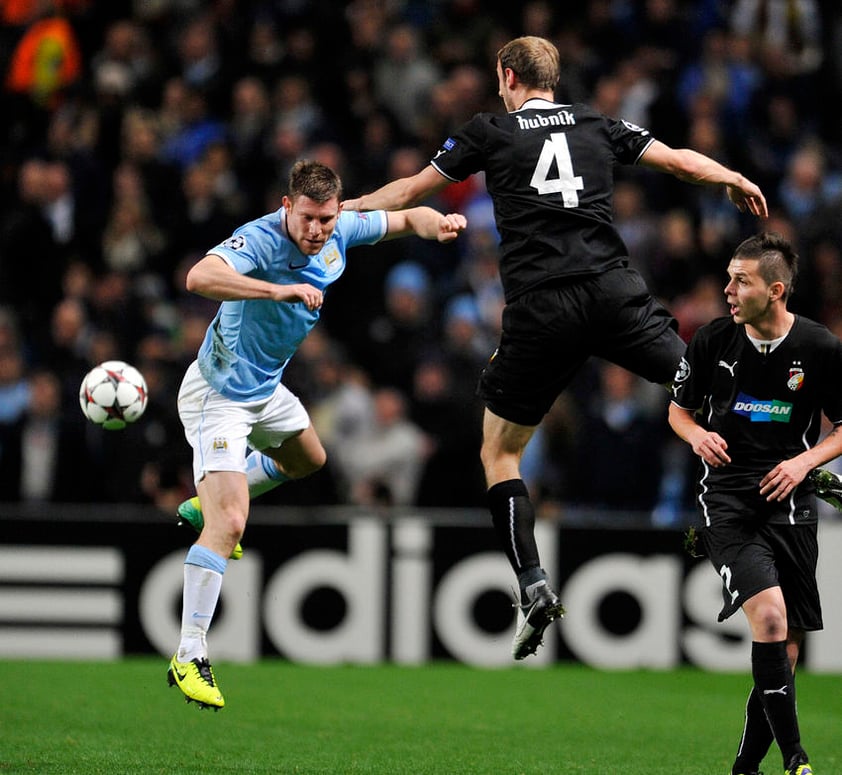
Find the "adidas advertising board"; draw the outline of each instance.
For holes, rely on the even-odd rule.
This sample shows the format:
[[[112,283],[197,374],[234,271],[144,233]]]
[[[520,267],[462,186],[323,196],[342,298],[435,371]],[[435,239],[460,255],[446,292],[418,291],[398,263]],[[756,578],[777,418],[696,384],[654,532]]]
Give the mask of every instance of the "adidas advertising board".
[[[278,510],[255,508],[240,561],[228,564],[221,602],[210,633],[215,660],[249,661],[272,656],[316,664],[392,662],[417,665],[433,659],[451,659],[482,667],[511,666],[510,641],[514,626],[513,575],[483,512],[471,512],[463,518],[423,512],[386,521],[380,515],[344,518],[340,508],[278,524]],[[47,532],[40,521],[4,514],[0,560],[0,657],[117,658],[125,654],[152,653],[168,656],[179,636],[183,557],[192,535],[143,510],[115,525],[112,510],[86,509],[70,520],[64,507]],[[683,553],[681,531],[571,528],[539,522],[536,532],[547,572],[556,584],[568,615],[546,633],[545,646],[523,664],[534,668],[559,660],[576,660],[602,669],[668,668],[686,663],[712,670],[743,670],[750,648],[750,637],[742,616],[717,624],[722,583],[706,560],[693,560]],[[832,603],[833,591],[842,587],[842,565],[832,559],[842,555],[842,523],[821,523],[819,581],[825,604],[825,631],[808,635],[804,664],[807,670],[842,673],[842,615]]]

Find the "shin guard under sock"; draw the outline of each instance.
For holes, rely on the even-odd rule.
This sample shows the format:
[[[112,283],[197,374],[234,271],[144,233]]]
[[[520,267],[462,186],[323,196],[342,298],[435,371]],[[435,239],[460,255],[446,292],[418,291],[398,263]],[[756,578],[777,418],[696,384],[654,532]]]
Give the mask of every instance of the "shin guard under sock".
[[[518,478],[497,483],[488,490],[488,503],[494,527],[515,574],[520,578],[523,572],[540,567],[540,563],[538,551],[534,536],[535,514],[524,482]]]
[[[802,751],[796,709],[794,677],[790,665],[786,648],[786,641],[768,643],[753,642],[751,655],[752,669],[756,691],[785,762],[789,761],[793,755]]]

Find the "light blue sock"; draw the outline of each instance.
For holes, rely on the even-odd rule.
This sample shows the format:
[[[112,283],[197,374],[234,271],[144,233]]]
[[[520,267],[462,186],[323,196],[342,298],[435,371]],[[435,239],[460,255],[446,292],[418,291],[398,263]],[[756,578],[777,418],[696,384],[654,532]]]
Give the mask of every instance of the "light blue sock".
[[[222,557],[206,547],[194,543],[190,548],[185,559],[185,564],[192,565],[214,571],[220,574],[224,574],[227,566],[227,559]]]
[[[254,451],[246,459],[246,473],[250,500],[271,490],[289,480],[287,476],[280,471],[272,458],[260,452]]]
[[[207,647],[206,638],[221,592],[223,574],[227,565],[227,560],[203,546],[194,545],[189,549],[184,565],[184,579],[181,630],[181,637],[177,653],[177,661],[186,662],[207,657]]]

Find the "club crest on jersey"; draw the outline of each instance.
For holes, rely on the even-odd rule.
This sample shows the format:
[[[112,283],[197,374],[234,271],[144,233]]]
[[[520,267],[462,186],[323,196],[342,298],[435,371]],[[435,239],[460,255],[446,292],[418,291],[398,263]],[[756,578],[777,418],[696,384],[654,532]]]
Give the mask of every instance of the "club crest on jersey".
[[[235,251],[244,248],[246,244],[246,238],[242,235],[234,235],[221,243],[221,247],[227,248]]]
[[[341,255],[338,249],[333,245],[329,245],[322,252],[321,256],[328,270],[331,270],[333,265],[339,262],[341,263]]]
[[[227,451],[228,447],[228,442],[226,438],[222,437],[216,437],[213,441],[212,448],[215,453],[223,453]]]
[[[794,392],[800,390],[803,385],[805,375],[803,370],[800,365],[800,362],[795,361],[789,369],[789,376],[787,382],[787,387]]]
[[[778,422],[789,423],[792,417],[793,405],[787,402],[783,402],[775,399],[758,399],[740,392],[732,407],[734,413],[747,418],[752,422]]]

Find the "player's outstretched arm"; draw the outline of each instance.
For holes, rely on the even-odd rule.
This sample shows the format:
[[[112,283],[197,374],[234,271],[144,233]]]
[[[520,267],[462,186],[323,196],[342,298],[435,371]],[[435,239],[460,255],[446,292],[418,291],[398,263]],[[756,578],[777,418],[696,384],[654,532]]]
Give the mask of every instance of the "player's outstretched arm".
[[[659,141],[653,141],[641,157],[641,164],[660,171],[669,173],[680,179],[691,183],[703,185],[725,185],[730,201],[742,212],[749,211],[757,217],[768,218],[768,209],[765,197],[759,187],[741,174],[724,166],[713,159],[691,149],[674,149]]]
[[[342,206],[345,210],[363,211],[378,210],[401,210],[415,205],[453,182],[437,171],[431,164],[415,175],[395,180],[370,193],[357,198],[343,201]]]
[[[443,214],[432,208],[423,206],[397,211],[387,211],[388,232],[384,240],[392,239],[412,234],[416,235],[425,239],[435,239],[441,242],[449,242],[457,238],[460,232],[468,226],[465,216],[457,213]]]
[[[217,301],[259,299],[266,299],[281,302],[303,301],[310,310],[321,307],[323,300],[323,292],[308,283],[281,285],[249,277],[237,272],[216,254],[208,254],[194,265],[189,271],[186,278],[186,287],[188,291]]]

